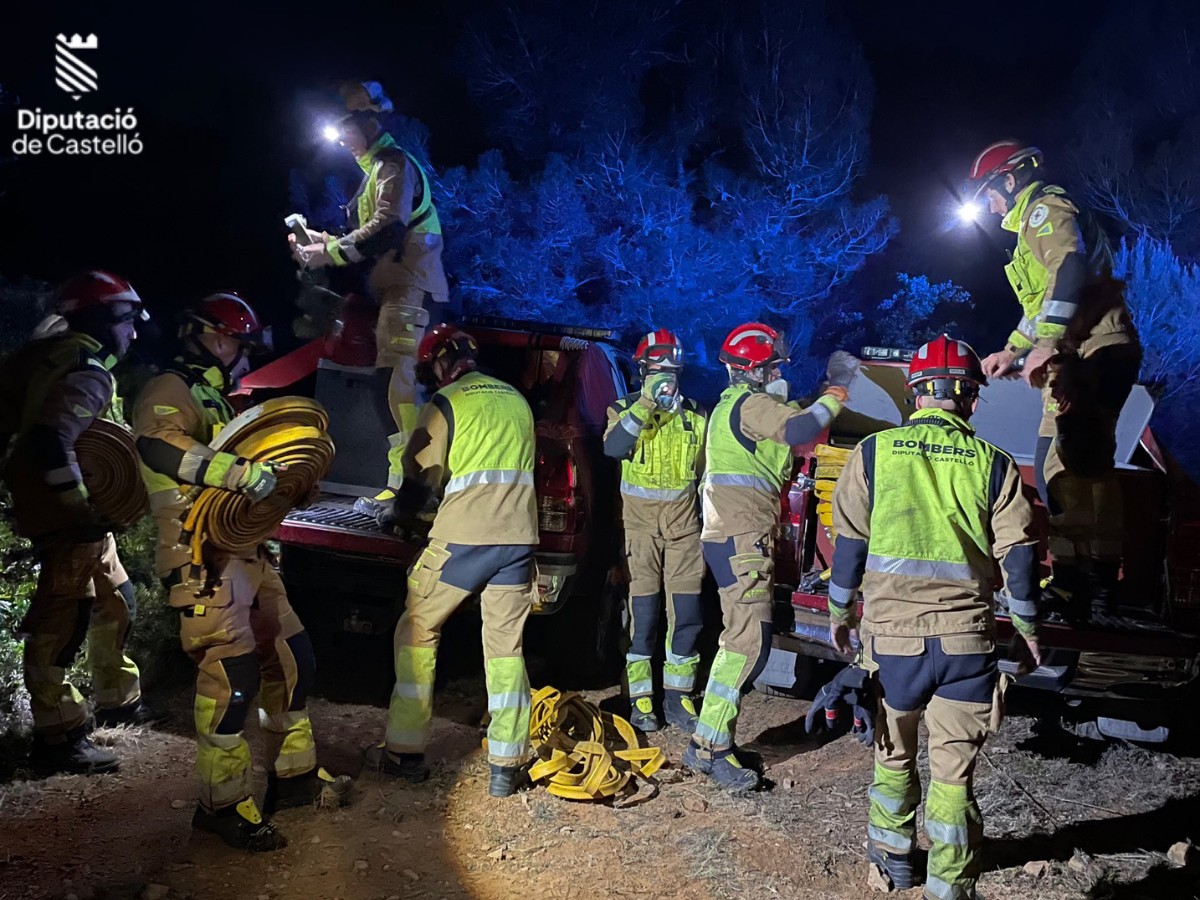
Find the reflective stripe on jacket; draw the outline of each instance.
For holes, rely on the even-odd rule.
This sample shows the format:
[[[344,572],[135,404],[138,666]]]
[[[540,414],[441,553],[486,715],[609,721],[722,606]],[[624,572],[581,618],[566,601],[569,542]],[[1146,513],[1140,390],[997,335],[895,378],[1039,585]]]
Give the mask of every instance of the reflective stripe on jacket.
[[[4,478],[12,496],[17,532],[31,539],[80,527],[84,516],[87,493],[74,451],[75,441],[98,417],[125,425],[111,370],[118,360],[92,338],[79,333],[69,332],[28,343],[8,357],[0,368],[0,438],[13,445],[4,466]]]
[[[443,497],[430,534],[431,538],[462,544],[538,544],[537,500],[534,484],[535,431],[532,413],[522,395],[511,385],[480,372],[469,372],[440,390],[422,409],[417,426],[406,447],[403,463],[405,478],[415,478]]]
[[[1110,293],[1096,294],[1087,289],[1109,282],[1113,262],[1107,239],[1092,214],[1076,205],[1061,187],[1035,182],[1018,193],[1011,208],[1002,221],[1002,227],[1018,235],[1012,260],[1004,269],[1024,314],[1008,339],[1009,348],[1022,352],[1038,345],[1052,349],[1072,331],[1081,332],[1075,342],[1077,346],[1089,337],[1098,345],[1137,342],[1123,299]],[[1091,308],[1103,303],[1105,308]]]
[[[654,408],[637,393],[618,400],[608,408],[604,446],[606,455],[621,460],[623,518],[626,529],[670,537],[677,537],[699,532],[697,481],[704,469],[704,446],[707,423],[706,413],[693,401],[685,398],[679,411],[667,412]]]
[[[768,439],[756,440],[747,435],[742,418],[743,408],[752,395],[749,385],[732,385],[723,391],[710,419],[705,449],[706,467],[703,483],[704,539],[723,538],[744,533],[770,533],[778,522],[782,489],[792,470],[794,462],[791,446]]]
[[[831,613],[853,608],[855,589],[861,587],[864,598],[863,628],[873,634],[921,636],[994,631],[993,600],[994,557],[1000,559],[1011,608],[1025,622],[1037,621],[1037,559],[1031,507],[1024,494],[1017,465],[1009,456],[978,437],[964,419],[946,410],[922,409],[906,425],[869,436],[856,447],[835,487],[833,498],[834,527],[838,532],[830,588]]]
[[[138,396],[133,413],[133,427],[142,461],[142,472],[150,497],[151,511],[158,526],[156,573],[165,576],[188,561],[191,551],[179,545],[180,519],[188,505],[179,488],[183,485],[193,484],[236,490],[250,462],[227,452],[215,452],[209,445],[234,415],[224,396],[225,376],[218,367],[176,359],[174,367],[150,380]]]

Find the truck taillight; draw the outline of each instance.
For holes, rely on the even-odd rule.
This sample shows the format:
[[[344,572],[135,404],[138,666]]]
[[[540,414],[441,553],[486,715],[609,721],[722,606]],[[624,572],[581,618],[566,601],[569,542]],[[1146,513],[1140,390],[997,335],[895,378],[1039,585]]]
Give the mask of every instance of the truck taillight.
[[[539,530],[550,532],[561,533],[566,531],[571,505],[564,497],[543,496],[538,499],[538,508]]]
[[[539,455],[537,461],[537,479],[539,530],[550,533],[563,534],[573,534],[577,529],[577,511],[578,507],[576,466],[569,453],[560,446],[549,445]]]

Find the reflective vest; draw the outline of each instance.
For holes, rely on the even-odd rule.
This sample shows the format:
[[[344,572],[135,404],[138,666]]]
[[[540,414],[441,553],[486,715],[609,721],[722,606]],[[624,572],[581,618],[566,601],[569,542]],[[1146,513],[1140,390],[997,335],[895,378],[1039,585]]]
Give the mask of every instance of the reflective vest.
[[[705,440],[706,418],[693,401],[685,399],[679,412],[654,411],[643,425],[631,458],[622,460],[621,494],[648,500],[673,501],[694,489],[698,456]],[[628,409],[639,395],[634,394],[620,401],[623,415],[629,415]]]
[[[235,415],[224,394],[225,384],[225,374],[216,366],[205,366],[186,363],[178,358],[166,372],[178,376],[188,385],[189,391],[197,409],[201,412],[204,420],[204,429],[202,434],[190,436],[201,443],[210,444]],[[180,484],[169,476],[150,468],[142,461],[141,470],[148,493],[152,496],[162,491],[171,491],[180,489]]]
[[[534,487],[534,424],[530,408],[519,392],[511,385],[478,372],[469,372],[436,393],[449,402],[452,415],[451,424],[452,429],[447,464],[448,479],[444,491],[446,498],[477,485],[514,484]]]
[[[20,438],[26,434],[44,405],[49,390],[68,374],[88,367],[110,372],[118,360],[98,342],[85,334],[68,332],[63,335],[32,342],[20,350],[6,362],[6,375],[11,374],[17,380],[3,386],[5,395],[0,400],[0,435]],[[124,426],[122,403],[116,392],[116,381],[112,378],[112,396],[101,417]]]
[[[989,485],[997,448],[975,436],[974,431],[962,418],[948,411],[927,409],[915,412],[907,425],[879,433],[874,437],[875,457],[870,482],[874,486],[867,565],[867,571],[925,578],[932,581],[976,582],[983,598],[990,598],[993,573],[990,530],[992,500]],[[904,485],[904,490],[889,490],[888,485]]]
[[[365,175],[353,202],[357,218],[351,225],[356,228],[369,221],[376,211],[378,174],[384,162],[390,158],[395,159],[403,167],[405,160],[411,163],[419,178],[419,187],[413,191],[413,209],[408,222],[404,224],[406,229],[418,234],[442,234],[440,223],[436,210],[432,203],[432,190],[428,177],[420,163],[411,153],[398,147],[392,137],[385,132],[368,151],[356,160]]]
[[[739,427],[734,427],[734,418],[740,422],[739,409],[750,394],[750,386],[742,384],[730,386],[723,391],[711,417],[706,444],[706,464],[705,483],[714,486],[742,487],[761,494],[766,501],[778,506],[783,487],[792,473],[794,458],[790,447],[772,440],[754,441],[744,435]]]
[[[1058,339],[1067,331],[1065,325],[1045,321],[1043,311],[1049,279],[1049,271],[1036,257],[1029,246],[1026,236],[1030,216],[1040,200],[1047,197],[1063,201],[1079,209],[1061,187],[1035,182],[1018,193],[1012,207],[1002,220],[1002,228],[1017,234],[1017,241],[1012,260],[1005,267],[1005,273],[1023,311],[1023,320],[1020,330],[1010,337],[1016,346],[1028,346],[1040,339]],[[1112,261],[1107,241],[1093,217],[1084,210],[1078,210],[1076,220],[1084,241],[1089,275],[1094,276],[1111,269]]]

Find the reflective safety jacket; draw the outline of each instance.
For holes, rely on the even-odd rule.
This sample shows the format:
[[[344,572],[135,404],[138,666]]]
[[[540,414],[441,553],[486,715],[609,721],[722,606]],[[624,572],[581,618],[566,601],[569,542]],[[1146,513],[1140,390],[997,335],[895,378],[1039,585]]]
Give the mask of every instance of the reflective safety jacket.
[[[532,412],[522,395],[512,385],[473,370],[436,392],[430,402],[422,408],[413,436],[408,441],[402,462],[405,480],[401,496],[406,501],[415,496],[413,484],[442,497],[429,537],[452,543],[475,545],[536,545],[539,541],[537,503],[534,478],[535,433]]]
[[[397,286],[412,287],[432,293],[436,302],[447,302],[448,288],[441,259],[442,242],[440,221],[432,201],[432,188],[428,177],[415,157],[398,147],[390,135],[384,134],[357,162],[365,175],[355,196],[346,209],[352,231],[339,238],[324,235],[326,247],[335,265],[342,266],[367,262],[371,267],[367,282],[378,299]]]
[[[1016,250],[1005,270],[1024,315],[1008,339],[1008,350],[1022,354],[1036,346],[1055,349],[1070,336],[1070,343],[1085,356],[1103,346],[1138,342],[1123,297],[1113,290],[1104,291],[1098,286],[1110,284],[1112,261],[1109,245],[1097,221],[1086,211],[1077,206],[1061,187],[1035,182],[1019,192],[1001,227],[1017,234]]]
[[[705,447],[705,471],[702,490],[703,540],[721,540],[741,534],[770,534],[779,520],[782,491],[794,468],[793,446],[815,440],[842,408],[834,397],[824,394],[810,407],[802,409],[796,403],[785,403],[771,395],[740,383],[724,389],[710,419]]]
[[[183,516],[188,504],[180,490],[180,485],[191,484],[236,490],[251,461],[230,453],[213,451],[209,444],[234,415],[224,395],[226,388],[225,375],[219,367],[191,359],[177,359],[171,368],[149,381],[138,396],[133,411],[133,427],[142,461],[142,472],[150,497],[151,512],[157,522],[156,573],[163,578],[190,560],[190,550],[179,544]]]
[[[74,532],[80,540],[96,539],[103,534],[90,525],[87,493],[74,451],[75,441],[98,417],[125,425],[111,370],[118,360],[89,335],[67,332],[27,343],[0,363],[0,451],[11,441],[12,445],[2,474],[12,496],[17,533],[29,538],[42,538],[54,533]]]
[[[621,459],[623,516],[625,529],[670,538],[694,535],[700,531],[697,482],[704,470],[704,445],[707,422],[706,413],[693,401],[684,397],[679,412],[664,412],[639,393],[622,398],[608,408],[604,447],[606,456]]]
[[[1029,634],[1038,618],[1037,540],[1033,529],[1032,508],[1023,491],[1017,465],[1007,454],[978,437],[963,418],[941,409],[925,409],[915,412],[907,425],[870,435],[856,446],[832,494],[834,526],[838,533],[829,588],[830,610],[833,619],[853,620],[856,592],[860,587],[864,598],[863,631],[874,635],[921,637],[978,632],[994,635],[993,559],[999,559],[1015,627]]]

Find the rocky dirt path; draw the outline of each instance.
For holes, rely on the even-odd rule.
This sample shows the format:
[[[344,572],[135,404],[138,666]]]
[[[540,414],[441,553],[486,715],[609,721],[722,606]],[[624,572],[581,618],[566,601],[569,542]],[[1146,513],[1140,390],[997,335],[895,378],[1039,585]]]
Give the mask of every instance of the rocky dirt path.
[[[338,812],[288,811],[276,818],[290,845],[274,855],[248,855],[229,851],[214,837],[190,832],[192,743],[187,734],[187,697],[180,697],[170,730],[101,731],[126,760],[120,775],[97,778],[65,777],[0,784],[0,898],[482,898],[859,898],[871,895],[862,851],[870,754],[848,736],[822,743],[803,734],[801,702],[750,695],[739,732],[766,765],[771,789],[741,798],[728,797],[702,778],[664,769],[656,794],[625,808],[560,800],[537,788],[500,802],[486,797],[486,762],[479,748],[483,685],[466,679],[439,691],[431,754],[440,760],[429,783],[412,787],[369,775],[359,778],[354,806]],[[978,795],[987,820],[990,866],[979,887],[986,898],[1196,897],[1199,874],[1167,863],[1168,847],[1193,835],[1200,820],[1200,762],[1132,748],[1082,744],[1034,735],[1030,719],[1016,717],[989,743],[979,769]],[[359,749],[379,737],[385,713],[378,708],[317,701],[312,709],[324,764],[338,772],[358,772]],[[683,750],[683,737],[668,730],[655,738],[677,762]],[[599,703],[616,691],[592,693]]]

